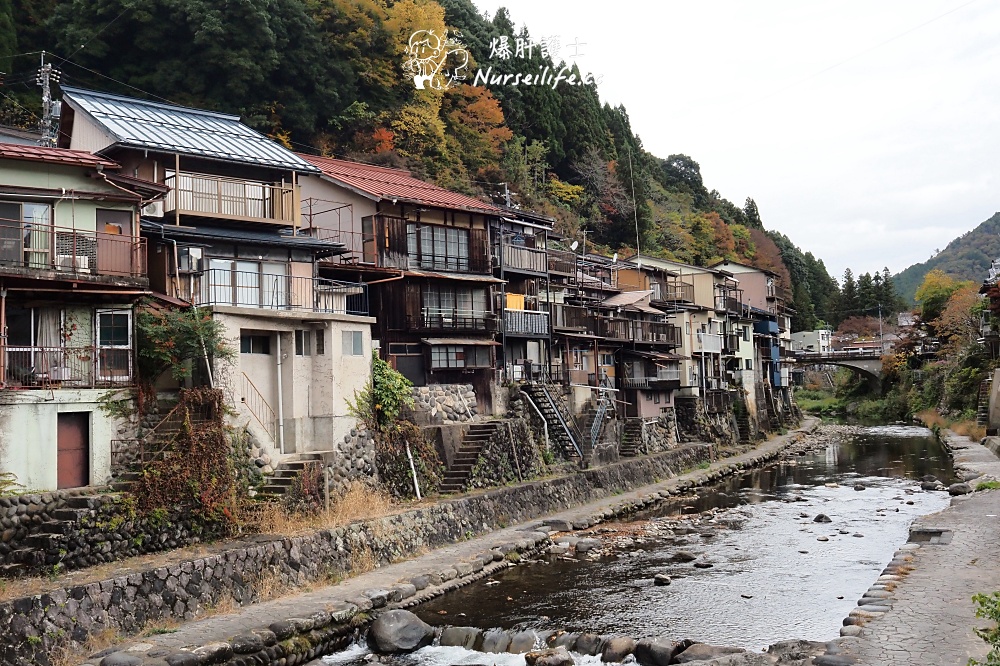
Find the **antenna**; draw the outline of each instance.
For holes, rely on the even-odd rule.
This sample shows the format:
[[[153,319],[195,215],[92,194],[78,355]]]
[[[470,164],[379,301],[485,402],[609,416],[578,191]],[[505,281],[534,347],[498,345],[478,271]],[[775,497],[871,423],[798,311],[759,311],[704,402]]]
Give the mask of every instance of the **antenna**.
[[[59,71],[54,69],[51,64],[44,61],[45,51],[41,52],[41,65],[36,76],[36,82],[42,89],[42,99],[43,113],[40,125],[41,138],[39,142],[41,146],[55,147],[57,143],[57,122],[61,114],[61,102],[52,100],[51,89],[51,83],[58,83],[61,75]]]

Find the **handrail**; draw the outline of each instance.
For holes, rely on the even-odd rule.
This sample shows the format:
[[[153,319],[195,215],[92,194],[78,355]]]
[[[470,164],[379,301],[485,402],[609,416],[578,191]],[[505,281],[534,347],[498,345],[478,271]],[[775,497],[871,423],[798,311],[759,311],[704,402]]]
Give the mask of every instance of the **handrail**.
[[[549,392],[546,386],[543,383],[541,386],[542,390],[556,415],[560,425],[566,433],[573,447],[583,461],[584,456],[569,426],[566,422],[562,414],[556,405]]]
[[[523,392],[523,395],[526,397],[527,401],[532,407],[541,420],[546,447],[546,449],[550,449],[550,443],[547,422],[539,407],[536,405],[534,400],[528,392]]]
[[[251,414],[266,431],[273,442],[276,436],[275,427],[275,413],[274,411],[246,373],[241,372],[243,378],[241,402],[247,406],[248,410]]]
[[[599,399],[594,421],[591,428],[591,450],[596,446],[602,427],[604,418],[612,401],[609,397],[609,393],[606,389],[610,388],[609,379],[606,375],[602,380],[599,389]]]

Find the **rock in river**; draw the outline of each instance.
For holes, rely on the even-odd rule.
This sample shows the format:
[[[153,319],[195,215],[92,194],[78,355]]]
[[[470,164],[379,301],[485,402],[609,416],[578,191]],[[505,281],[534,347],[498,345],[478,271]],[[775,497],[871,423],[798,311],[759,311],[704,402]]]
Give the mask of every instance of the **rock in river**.
[[[475,648],[476,644],[482,636],[482,630],[472,627],[460,627],[450,626],[444,628],[441,633],[440,644],[443,646],[460,646],[470,650]]]
[[[379,616],[371,626],[368,636],[368,641],[373,650],[382,653],[401,653],[410,652],[430,644],[434,636],[434,629],[411,612],[404,610],[391,610]]]
[[[820,523],[828,523],[832,522],[832,519],[826,515],[821,513],[816,516],[813,520],[813,522]]]
[[[671,560],[678,562],[687,562],[694,561],[698,557],[691,552],[681,550],[683,551],[678,551],[672,556]]]
[[[606,642],[602,651],[601,658],[603,662],[621,662],[629,655],[633,653],[636,647],[636,640],[630,637],[615,637],[610,639]]]
[[[706,661],[719,658],[727,655],[747,652],[741,648],[718,646],[701,643],[697,643],[692,645],[675,657],[674,662],[678,664],[699,661]]]
[[[657,573],[653,579],[654,585],[661,586],[671,585],[671,579],[668,574],[662,573]]]
[[[582,553],[601,548],[603,544],[600,539],[592,538],[587,538],[581,539],[575,544],[575,549],[577,553]]]
[[[970,484],[966,483],[956,483],[949,486],[948,489],[949,494],[953,496],[962,495],[968,494],[972,492],[972,488]]]
[[[574,666],[575,662],[570,653],[563,646],[551,649],[545,649],[529,652],[524,655],[527,666]]]
[[[640,640],[636,645],[634,652],[634,657],[641,666],[667,666],[672,663],[675,656],[691,644],[687,641],[677,642],[667,638],[648,638]]]

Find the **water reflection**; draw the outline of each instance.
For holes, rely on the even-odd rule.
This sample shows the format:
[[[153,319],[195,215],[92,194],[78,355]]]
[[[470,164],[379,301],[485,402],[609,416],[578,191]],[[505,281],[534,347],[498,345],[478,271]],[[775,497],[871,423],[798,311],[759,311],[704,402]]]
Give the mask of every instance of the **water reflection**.
[[[667,504],[635,517],[639,520],[725,508],[703,525],[712,535],[687,535],[653,540],[597,561],[550,559],[540,564],[518,567],[498,577],[499,585],[474,584],[419,607],[418,613],[432,624],[466,624],[487,628],[561,628],[638,636],[659,635],[759,648],[786,638],[826,640],[836,637],[841,621],[907,537],[909,523],[916,517],[944,508],[949,500],[945,493],[922,493],[915,481],[930,473],[947,483],[954,477],[947,455],[927,430],[915,428],[867,428],[824,449],[730,478],[694,497]],[[672,559],[681,548],[714,565],[700,570]],[[669,587],[652,586],[652,575],[664,571],[674,579]],[[821,511],[834,521],[827,524],[811,521]],[[863,492],[853,489],[856,482],[865,485]]]

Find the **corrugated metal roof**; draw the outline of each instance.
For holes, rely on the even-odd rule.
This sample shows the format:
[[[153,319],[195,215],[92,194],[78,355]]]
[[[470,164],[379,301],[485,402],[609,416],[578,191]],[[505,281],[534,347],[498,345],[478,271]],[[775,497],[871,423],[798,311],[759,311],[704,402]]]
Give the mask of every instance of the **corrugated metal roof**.
[[[119,165],[111,160],[83,151],[28,145],[4,143],[0,143],[0,159],[10,159],[32,161],[88,167],[99,167],[113,169],[118,169]]]
[[[652,295],[652,290],[641,290],[637,291],[627,291],[610,297],[602,301],[601,305],[609,307],[628,306],[633,305]]]
[[[457,193],[413,177],[410,173],[404,170],[330,158],[308,155],[300,156],[320,169],[323,175],[344,186],[380,200],[393,200],[430,206],[499,215],[509,212],[494,205],[463,194]]]
[[[237,116],[63,86],[63,99],[75,108],[90,116],[115,138],[118,145],[268,167],[316,173],[318,169],[272,140],[241,123]]]
[[[206,242],[222,240],[238,242],[250,245],[272,246],[316,252],[324,256],[332,256],[347,253],[346,246],[340,242],[329,240],[323,240],[305,236],[297,236],[271,229],[256,229],[245,227],[234,228],[226,227],[190,227],[159,223],[143,218],[141,222],[141,230],[151,235],[174,239],[181,239],[196,242]]]

